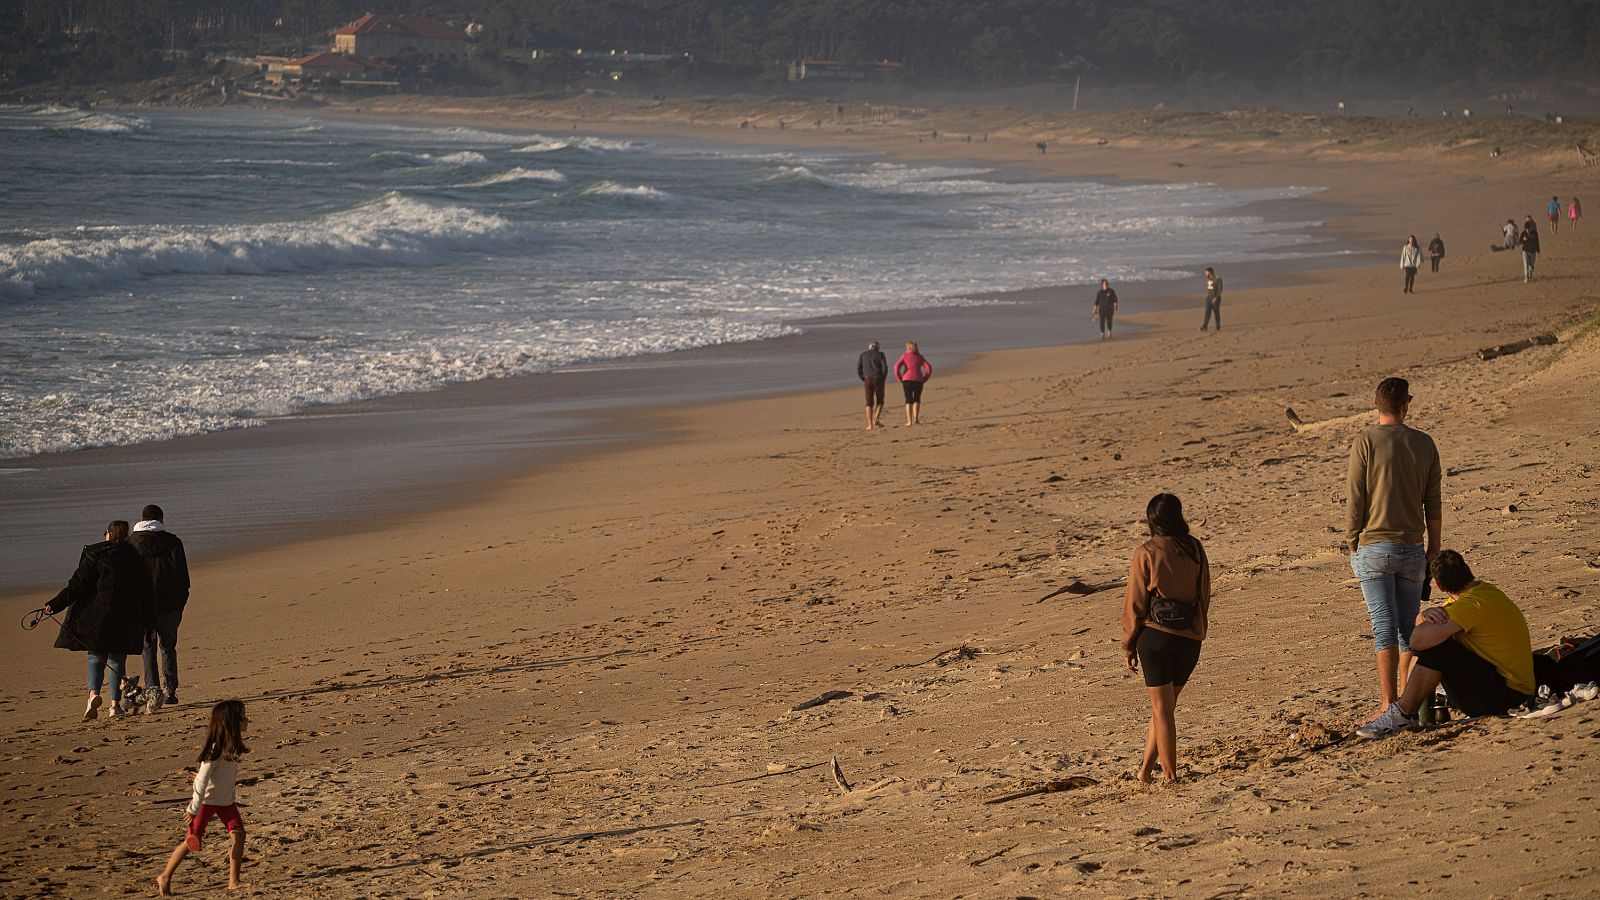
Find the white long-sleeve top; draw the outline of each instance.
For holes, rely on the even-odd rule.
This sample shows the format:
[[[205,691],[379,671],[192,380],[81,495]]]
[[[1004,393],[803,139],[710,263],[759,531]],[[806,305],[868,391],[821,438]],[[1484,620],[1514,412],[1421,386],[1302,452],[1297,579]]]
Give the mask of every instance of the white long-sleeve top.
[[[225,806],[235,803],[235,799],[238,764],[236,760],[219,759],[202,763],[194,779],[194,792],[187,809],[188,814],[197,815],[202,804],[212,806]]]
[[[1403,246],[1400,259],[1400,267],[1405,268],[1416,268],[1420,267],[1422,260],[1422,250],[1420,246],[1409,243]]]

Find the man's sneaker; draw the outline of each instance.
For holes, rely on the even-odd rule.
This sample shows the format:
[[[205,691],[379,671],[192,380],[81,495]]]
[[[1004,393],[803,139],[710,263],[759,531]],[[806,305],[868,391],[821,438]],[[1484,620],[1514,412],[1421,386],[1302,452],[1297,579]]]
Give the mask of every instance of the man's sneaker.
[[[1569,693],[1570,697],[1577,701],[1584,701],[1593,700],[1600,696],[1600,685],[1595,682],[1575,685]]]
[[[164,705],[178,705],[180,701],[175,691],[169,691],[165,696],[164,701]]]
[[[1375,721],[1357,729],[1356,734],[1365,739],[1376,739],[1385,737],[1405,728],[1417,728],[1418,722],[1415,716],[1406,714],[1398,701],[1391,704]]]

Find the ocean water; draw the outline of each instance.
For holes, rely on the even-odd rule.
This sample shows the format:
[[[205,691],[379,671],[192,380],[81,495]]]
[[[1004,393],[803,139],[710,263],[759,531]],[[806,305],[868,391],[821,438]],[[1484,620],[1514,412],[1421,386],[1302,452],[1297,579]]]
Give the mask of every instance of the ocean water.
[[[1305,222],[1269,221],[1245,210],[1255,202],[1306,196],[1314,187],[1230,191],[1206,184],[1142,184],[1030,178],[977,166],[920,165],[861,155],[336,120],[260,113],[92,112],[49,107],[0,107],[0,457],[12,458],[244,427],[312,406],[551,370],[582,363],[789,334],[798,320],[839,313],[983,303],[972,294],[1111,279],[1127,293],[1130,283],[1192,277],[1205,265],[1314,254]]]

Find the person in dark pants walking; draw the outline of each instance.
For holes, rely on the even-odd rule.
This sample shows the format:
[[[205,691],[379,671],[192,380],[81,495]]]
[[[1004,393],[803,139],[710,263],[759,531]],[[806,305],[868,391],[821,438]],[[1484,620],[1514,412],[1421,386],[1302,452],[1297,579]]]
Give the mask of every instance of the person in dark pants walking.
[[[1522,231],[1518,238],[1518,243],[1522,251],[1523,260],[1524,282],[1529,284],[1533,279],[1535,266],[1540,249],[1540,240],[1536,225],[1531,215],[1526,217]]]
[[[1116,292],[1109,287],[1108,280],[1102,278],[1093,306],[1092,316],[1098,318],[1100,330],[1101,339],[1108,339],[1112,338],[1113,322],[1113,317],[1118,304],[1118,298]]]
[[[142,558],[151,576],[155,593],[155,628],[146,637],[143,650],[144,677],[151,693],[147,711],[153,712],[165,704],[177,704],[178,673],[177,634],[190,589],[190,581],[183,543],[178,537],[165,529],[163,508],[153,504],[144,507],[141,521],[135,524],[129,542]],[[158,671],[158,650],[161,664]]]
[[[1445,245],[1439,233],[1436,234],[1428,246],[1428,251],[1431,263],[1431,269],[1432,273],[1438,273],[1439,269],[1440,261],[1445,254]]]
[[[1413,293],[1415,277],[1420,266],[1422,258],[1422,252],[1416,237],[1411,235],[1403,247],[1400,259],[1400,265],[1405,274],[1404,287],[1403,293]]]
[[[871,341],[858,358],[858,376],[864,386],[866,401],[867,431],[881,427],[881,416],[885,400],[885,386],[888,373],[888,365],[886,357],[881,351],[878,341]]]
[[[1206,281],[1205,308],[1205,316],[1202,327],[1202,332],[1207,331],[1214,315],[1216,322],[1216,328],[1219,333],[1222,327],[1221,323],[1220,308],[1222,300],[1223,280],[1216,275],[1212,267],[1207,267],[1205,271]]]

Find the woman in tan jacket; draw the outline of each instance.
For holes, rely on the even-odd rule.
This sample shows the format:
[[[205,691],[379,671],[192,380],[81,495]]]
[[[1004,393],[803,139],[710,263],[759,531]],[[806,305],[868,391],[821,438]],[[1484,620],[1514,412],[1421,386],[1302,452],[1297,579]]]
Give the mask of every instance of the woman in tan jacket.
[[[1172,782],[1177,778],[1175,708],[1177,699],[1197,664],[1207,629],[1211,586],[1208,560],[1200,541],[1190,535],[1179,498],[1165,493],[1154,496],[1147,506],[1146,518],[1151,537],[1133,554],[1123,614],[1124,650],[1127,668],[1136,673],[1141,666],[1153,709],[1143,759],[1137,775],[1140,781],[1150,783],[1158,758],[1165,781]]]

